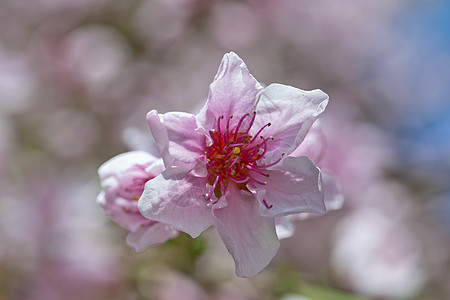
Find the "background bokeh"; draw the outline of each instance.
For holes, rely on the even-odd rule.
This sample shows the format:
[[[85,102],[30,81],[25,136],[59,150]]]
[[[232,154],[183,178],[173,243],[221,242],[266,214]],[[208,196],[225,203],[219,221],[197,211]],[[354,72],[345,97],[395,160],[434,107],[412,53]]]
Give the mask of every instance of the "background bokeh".
[[[444,0],[343,0],[339,1],[273,0],[222,1],[214,0],[0,0],[0,299],[145,299],[230,300],[439,299],[450,299],[450,3]],[[266,84],[278,82],[305,89],[320,88],[330,95],[330,105],[320,119],[328,145],[321,158],[321,167],[331,172],[339,180],[345,200],[343,209],[297,222],[295,236],[282,241],[279,253],[265,271],[251,279],[236,279],[232,260],[213,229],[194,240],[185,235],[137,254],[125,242],[126,231],[107,218],[94,200],[100,190],[97,169],[100,164],[119,153],[135,149],[153,151],[145,117],[148,110],[196,112],[202,104],[223,54],[231,50],[238,53],[258,80]]]

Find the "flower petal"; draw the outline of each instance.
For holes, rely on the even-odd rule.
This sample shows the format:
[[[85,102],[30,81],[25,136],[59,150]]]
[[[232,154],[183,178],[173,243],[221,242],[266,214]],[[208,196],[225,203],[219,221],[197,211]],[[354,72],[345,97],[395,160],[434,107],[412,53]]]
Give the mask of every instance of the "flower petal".
[[[265,155],[266,162],[272,162],[279,159],[282,153],[288,155],[298,147],[305,137],[313,123],[324,110],[328,102],[328,95],[320,90],[306,91],[289,86],[280,84],[271,84],[262,91],[259,97],[259,101],[256,108],[257,112],[255,123],[252,127],[252,134],[267,123],[271,123],[271,125],[263,130],[261,134],[267,137],[275,138],[267,143],[267,151]]]
[[[339,183],[331,171],[323,170],[322,173],[322,181],[324,192],[324,200],[327,211],[337,210],[341,208],[344,202],[344,197],[342,193],[341,187]]]
[[[235,116],[233,122],[237,123],[242,116],[248,113],[252,113],[255,109],[257,102],[257,95],[263,88],[261,84],[251,75],[247,67],[241,58],[233,52],[224,55],[218,71],[213,81],[210,85],[208,99],[205,105],[197,115],[197,121],[200,127],[207,131],[215,127],[217,118],[223,115],[226,121],[231,115]]]
[[[124,153],[120,154],[110,159],[104,163],[99,167],[98,172],[100,179],[103,180],[108,177],[113,176],[119,175],[135,165],[149,165],[158,161],[159,159],[148,153],[143,151],[131,151]]]
[[[275,230],[274,219],[261,217],[258,213],[258,203],[254,197],[250,193],[230,187],[226,196],[228,205],[220,208],[213,207],[213,213],[215,225],[226,247],[235,260],[236,274],[241,277],[250,277],[256,275],[264,269],[276,254],[279,246],[279,242]]]
[[[327,141],[325,136],[321,128],[320,121],[320,117],[312,126],[302,142],[293,152],[288,155],[294,157],[306,156],[312,160],[316,164],[321,165],[319,164],[326,150],[327,145]]]
[[[101,191],[97,197],[97,202],[103,209],[106,215],[110,216],[114,221],[124,228],[131,231],[135,231],[144,224],[149,221],[141,215],[127,212],[127,211],[123,209],[127,206],[131,206],[126,199],[121,198],[116,196],[113,197],[109,196],[107,198],[107,192]]]
[[[152,225],[140,227],[137,231],[129,233],[126,239],[127,244],[133,247],[136,252],[140,252],[151,246],[155,244],[160,244],[165,242],[170,239],[175,238],[179,233],[176,229],[171,226],[160,223],[156,223]]]
[[[116,223],[129,230],[134,231],[144,224],[148,224],[148,220],[141,215],[137,210],[137,202],[129,199],[133,194],[139,192],[130,192],[127,198],[124,194],[123,190],[130,189],[134,189],[134,178],[151,178],[161,173],[164,168],[162,160],[146,152],[140,151],[132,151],[115,156],[103,164],[99,169],[99,173],[102,189],[97,198],[97,202],[103,209],[105,213],[113,219]],[[146,169],[139,171],[139,166]]]
[[[166,169],[173,167],[177,167],[182,170],[189,171],[193,169],[204,153],[205,143],[204,136],[197,131],[197,123],[194,115],[188,113],[176,112],[171,112],[163,114],[158,114],[156,110],[152,110],[147,115],[147,119],[154,138],[163,158]]]
[[[294,235],[295,230],[295,226],[290,218],[289,217],[291,216],[281,216],[283,217],[279,217],[275,218],[276,230],[277,236],[279,240],[291,237]]]
[[[139,211],[148,219],[171,225],[195,238],[203,231],[212,224],[211,210],[207,206],[202,195],[206,194],[207,190],[206,186],[207,182],[206,178],[196,177],[188,173],[181,173],[176,169],[171,169],[164,172],[146,183],[144,192],[138,202]]]
[[[322,170],[321,173],[323,190],[324,192],[324,204],[326,208],[326,213],[331,211],[340,209],[344,202],[344,197],[341,191],[341,188],[338,181],[334,177],[328,170]],[[317,217],[323,215],[323,213],[298,213],[294,214],[291,214],[280,218],[286,219],[292,222]],[[278,223],[277,225],[277,235],[278,233]]]
[[[321,177],[320,170],[306,157],[286,157],[281,164],[276,170],[268,170],[269,177],[265,179],[267,184],[263,186],[254,186],[248,185],[249,189],[255,192],[260,203],[259,212],[262,216],[269,217],[274,217],[303,212],[312,212],[321,213],[325,212],[324,197],[321,182]]]

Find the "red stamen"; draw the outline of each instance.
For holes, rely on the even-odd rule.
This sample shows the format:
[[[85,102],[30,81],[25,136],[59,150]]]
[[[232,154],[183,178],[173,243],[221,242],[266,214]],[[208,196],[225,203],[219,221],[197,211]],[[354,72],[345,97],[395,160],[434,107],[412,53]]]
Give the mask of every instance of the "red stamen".
[[[211,199],[217,184],[219,180],[219,176],[216,176],[216,178],[213,185],[211,189],[211,191],[212,192],[208,193],[208,196],[206,200],[208,203]]]
[[[272,205],[269,206],[266,201],[267,200],[263,199],[262,202],[267,209],[270,209],[274,206]]]
[[[239,131],[241,125],[243,121],[249,114],[245,114],[243,117],[242,116],[235,130],[234,140],[235,140],[236,142],[237,138]]]
[[[268,141],[273,138],[269,137],[265,139],[262,133],[265,128],[272,125],[269,122],[259,129],[255,135],[251,136],[249,133],[255,121],[256,115],[255,110],[246,131],[240,131],[243,123],[248,114],[243,115],[235,127],[232,124],[231,120],[233,116],[229,116],[224,133],[221,127],[221,120],[225,118],[223,115],[217,118],[217,128],[209,131],[211,137],[212,143],[205,151],[207,167],[209,175],[209,183],[213,183],[211,187],[211,192],[204,196],[209,203],[214,193],[218,198],[225,193],[226,188],[229,183],[237,184],[240,188],[244,188],[243,184],[250,183],[263,185],[268,184],[255,178],[259,176],[270,177],[264,169],[278,163],[282,158],[273,163],[265,165],[258,165],[259,161],[264,157],[268,150]],[[255,142],[259,136],[262,141]]]
[[[282,159],[284,155],[284,154],[283,152],[281,157],[282,158],[280,158],[276,161],[270,164],[266,165],[261,165],[255,166],[253,167],[261,168],[265,168],[275,165],[282,160]]]
[[[225,140],[229,141],[227,140],[229,140],[229,135],[230,129],[229,131],[230,122],[233,117],[233,115],[231,115],[228,119],[226,127],[225,136]]]
[[[254,122],[256,115],[256,111],[254,111],[253,114],[253,116],[250,123],[248,128],[246,132],[244,133],[247,134],[248,134]]]
[[[258,180],[253,177],[249,177],[251,176],[248,177],[250,181],[252,181],[261,185],[265,185],[268,183],[266,182],[262,182]]]
[[[254,136],[252,140],[251,139],[250,143],[254,142],[254,141],[257,137],[262,131],[263,129],[269,126],[271,126],[271,125],[270,121],[269,123],[265,124]]]
[[[249,182],[247,181],[251,178],[249,177],[244,178],[246,179],[240,180],[233,178],[235,177],[230,176],[230,179],[234,181],[236,183],[242,183]]]
[[[220,120],[224,118],[223,114],[222,116],[219,117],[217,122],[217,126],[218,136],[221,137],[222,135],[221,131]]]
[[[260,170],[256,168],[252,165],[250,164],[246,164],[246,167],[255,172],[266,177],[269,177],[269,174],[265,173]]]

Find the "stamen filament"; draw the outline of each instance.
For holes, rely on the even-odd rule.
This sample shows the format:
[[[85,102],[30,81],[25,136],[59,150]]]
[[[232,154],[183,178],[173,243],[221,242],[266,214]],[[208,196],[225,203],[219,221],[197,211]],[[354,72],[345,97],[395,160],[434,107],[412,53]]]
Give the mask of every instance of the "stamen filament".
[[[280,158],[276,161],[270,164],[266,165],[256,165],[253,167],[260,168],[265,168],[275,165],[282,160],[282,159],[284,155],[284,153],[282,153],[282,157]]]
[[[226,127],[225,136],[225,140],[228,141],[229,141],[229,137],[230,129],[229,131],[230,122],[233,117],[233,115],[231,115],[228,119]]]
[[[211,199],[212,197],[212,193],[213,194],[217,184],[219,180],[219,177],[221,176],[216,176],[216,178],[213,185],[210,193],[208,193],[208,196],[206,200],[208,203]]]
[[[262,185],[266,185],[268,183],[266,182],[262,182],[254,178],[249,176],[249,178],[248,176],[249,180],[257,183]]]
[[[246,114],[242,117],[241,118],[235,130],[234,140],[236,141],[239,131],[239,129],[243,121],[249,114]]]
[[[260,129],[254,136],[252,140],[251,139],[250,144],[255,141],[255,140],[262,131],[263,129],[269,126],[271,126],[271,123],[270,122],[266,124],[261,128]]]
[[[248,128],[246,132],[244,133],[247,134],[248,134],[254,122],[256,115],[256,111],[253,111],[253,116],[251,120]]]
[[[269,174],[265,173],[260,170],[256,168],[254,168],[254,166],[250,164],[246,164],[247,168],[248,168],[254,172],[255,172],[266,177],[269,177]]]
[[[264,198],[262,201],[262,202],[267,209],[271,209],[273,206],[274,205],[270,205],[270,207]]]
[[[213,145],[215,145],[219,144],[219,142],[216,138],[213,133],[214,133],[213,130],[210,130],[209,132],[211,137],[213,141]]]
[[[222,116],[219,117],[217,123],[218,136],[221,137],[222,135],[221,131],[220,120],[224,118],[223,114]]]
[[[250,178],[251,177],[246,177],[245,179],[241,180],[239,180],[231,176],[230,175],[230,179],[231,179],[236,183],[243,183],[247,182]]]

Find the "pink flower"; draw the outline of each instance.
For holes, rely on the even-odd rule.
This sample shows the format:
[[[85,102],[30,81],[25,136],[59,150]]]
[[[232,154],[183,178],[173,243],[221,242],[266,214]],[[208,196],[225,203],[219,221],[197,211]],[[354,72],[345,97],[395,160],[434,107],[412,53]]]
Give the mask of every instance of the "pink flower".
[[[144,190],[144,186],[146,182],[152,179],[163,171],[164,167],[161,160],[144,151],[133,151],[118,155],[103,164],[98,170],[103,190],[98,196],[97,201],[107,215],[124,228],[130,231],[127,237],[127,243],[132,246],[139,252],[154,244],[166,242],[169,239],[176,237],[179,232],[171,226],[149,220],[141,215],[138,209],[138,200]]]
[[[328,96],[320,90],[306,91],[279,84],[272,84],[264,88],[249,72],[243,61],[234,52],[225,55],[212,84],[206,104],[197,115],[179,112],[160,114],[151,110],[147,116],[150,127],[163,158],[166,171],[147,183],[138,205],[140,211],[147,218],[168,224],[195,237],[214,223],[228,251],[234,258],[237,276],[250,277],[262,271],[277,252],[280,243],[275,232],[275,217],[300,212],[325,212],[320,172],[307,157],[289,157],[290,153],[297,148],[316,119],[324,110],[328,102]]]
[[[336,275],[358,293],[379,299],[410,299],[420,291],[427,279],[427,274],[423,268],[422,251],[421,246],[408,225],[398,214],[389,216],[383,209],[368,206],[357,208],[338,223],[334,232],[334,243],[331,255],[331,263]],[[381,194],[388,190],[389,197],[396,193],[385,186]]]

